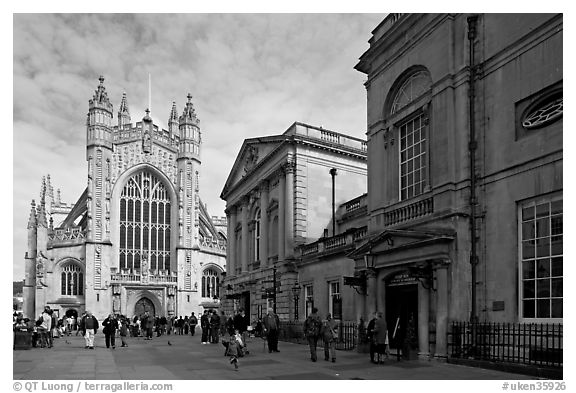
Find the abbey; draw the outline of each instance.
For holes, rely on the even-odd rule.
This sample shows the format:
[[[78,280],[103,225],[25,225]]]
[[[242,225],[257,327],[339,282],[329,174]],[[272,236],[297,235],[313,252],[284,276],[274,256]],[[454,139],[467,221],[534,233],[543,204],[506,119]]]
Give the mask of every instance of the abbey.
[[[208,308],[218,307],[219,285],[225,269],[227,218],[210,216],[200,197],[201,146],[202,140],[198,119],[189,93],[182,115],[178,117],[176,106],[173,102],[166,130],[154,125],[148,109],[141,122],[131,123],[126,93],[122,97],[117,116],[117,124],[113,126],[113,108],[104,85],[104,78],[100,77],[100,82],[89,104],[86,127],[87,187],[74,205],[62,202],[59,188],[55,196],[50,177],[43,179],[39,203],[33,200],[28,225],[28,249],[25,258],[24,313],[31,318],[39,315],[46,304],[61,315],[79,314],[90,309],[99,319],[112,312],[132,316],[148,311],[153,315],[187,315]]]

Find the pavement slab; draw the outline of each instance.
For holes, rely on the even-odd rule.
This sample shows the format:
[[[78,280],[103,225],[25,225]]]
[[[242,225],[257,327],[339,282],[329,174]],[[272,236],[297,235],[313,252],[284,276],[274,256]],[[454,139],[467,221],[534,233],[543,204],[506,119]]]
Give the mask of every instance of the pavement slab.
[[[18,380],[125,380],[136,381],[159,380],[372,380],[504,380],[535,379],[524,375],[451,364],[433,360],[396,361],[396,357],[378,365],[370,363],[368,354],[360,354],[355,351],[337,351],[337,359],[335,363],[323,361],[323,348],[318,349],[318,362],[311,362],[307,345],[279,342],[280,353],[268,353],[260,338],[250,338],[248,344],[251,353],[239,359],[239,369],[235,370],[225,353],[222,344],[202,344],[198,336],[164,336],[146,340],[142,338],[128,338],[128,347],[106,348],[103,335],[97,333],[94,350],[85,349],[84,338],[75,335],[54,339],[54,348],[37,348],[13,351],[13,379]]]

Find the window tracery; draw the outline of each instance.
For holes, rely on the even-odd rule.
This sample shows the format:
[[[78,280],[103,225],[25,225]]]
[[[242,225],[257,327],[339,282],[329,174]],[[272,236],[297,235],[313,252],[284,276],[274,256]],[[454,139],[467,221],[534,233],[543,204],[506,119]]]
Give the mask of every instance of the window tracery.
[[[140,271],[142,257],[146,252],[149,262],[149,267],[151,271],[170,270],[170,235],[171,203],[166,187],[160,180],[150,173],[143,171],[132,176],[125,184],[120,199],[120,269],[127,269],[134,272]]]

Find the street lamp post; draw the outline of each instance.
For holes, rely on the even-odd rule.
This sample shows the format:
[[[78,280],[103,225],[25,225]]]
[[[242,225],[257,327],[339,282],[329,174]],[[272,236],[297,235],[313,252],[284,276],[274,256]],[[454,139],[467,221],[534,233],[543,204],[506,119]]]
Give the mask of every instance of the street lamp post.
[[[298,304],[301,288],[297,281],[291,289],[293,294],[295,307],[294,310],[294,320],[298,320],[299,319]]]
[[[332,236],[335,236],[336,225],[335,216],[335,177],[337,174],[337,169],[335,168],[331,168],[329,172],[331,176],[332,180]]]

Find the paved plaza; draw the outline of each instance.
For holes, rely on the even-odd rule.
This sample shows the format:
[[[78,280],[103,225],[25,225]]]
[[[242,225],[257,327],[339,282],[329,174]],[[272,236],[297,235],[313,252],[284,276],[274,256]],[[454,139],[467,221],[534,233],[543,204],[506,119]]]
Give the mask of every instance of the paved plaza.
[[[236,379],[269,380],[353,380],[357,379],[376,380],[524,380],[533,378],[522,375],[432,361],[397,361],[395,357],[380,365],[370,363],[368,354],[360,354],[355,351],[337,351],[337,363],[323,361],[323,351],[319,351],[317,363],[310,362],[308,347],[303,345],[279,342],[279,353],[269,353],[262,338],[252,338],[248,340],[249,355],[240,359],[239,370],[235,371],[225,356],[222,344],[201,345],[199,336],[164,336],[147,341],[142,338],[129,338],[129,348],[122,348],[118,337],[116,350],[105,348],[103,333],[97,333],[94,350],[85,349],[83,337],[72,336],[55,339],[54,348],[37,348],[13,351],[13,379],[18,380],[232,380]]]

